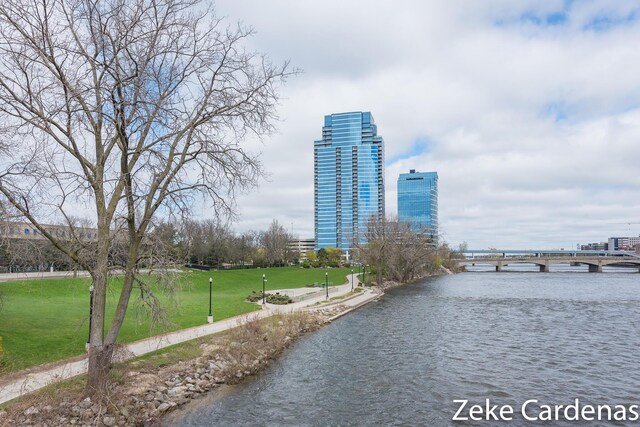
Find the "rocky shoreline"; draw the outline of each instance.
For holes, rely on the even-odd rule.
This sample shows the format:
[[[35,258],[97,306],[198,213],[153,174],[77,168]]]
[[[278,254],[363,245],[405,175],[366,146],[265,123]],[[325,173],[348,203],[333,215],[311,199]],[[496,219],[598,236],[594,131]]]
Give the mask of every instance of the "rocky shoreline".
[[[165,414],[223,385],[235,384],[259,372],[301,335],[319,328],[346,308],[339,306],[314,312],[302,311],[251,321],[221,334],[196,340],[183,347],[168,350],[160,354],[114,366],[112,373],[112,384],[107,402],[101,404],[82,397],[82,381],[77,380],[70,386],[61,385],[20,399],[0,412],[0,426],[141,426],[158,425]],[[180,353],[181,349],[186,353],[184,357],[172,358],[172,353]]]

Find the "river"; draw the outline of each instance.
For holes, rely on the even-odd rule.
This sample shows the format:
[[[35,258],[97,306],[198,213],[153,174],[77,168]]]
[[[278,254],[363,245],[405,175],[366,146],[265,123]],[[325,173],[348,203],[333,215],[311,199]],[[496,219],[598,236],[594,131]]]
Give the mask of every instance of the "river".
[[[179,410],[166,420],[166,425],[185,426],[349,426],[550,425],[609,425],[603,421],[556,422],[526,421],[521,414],[521,404],[533,398],[539,402],[527,406],[528,416],[539,416],[543,405],[568,405],[579,399],[580,405],[640,405],[640,274],[613,270],[601,274],[581,272],[472,272],[431,278],[390,291],[382,298],[336,321],[319,331],[304,337],[262,374],[235,387],[224,396],[211,396]],[[451,421],[463,398],[473,404],[508,405],[514,409],[513,421]],[[640,425],[629,421],[610,425]]]

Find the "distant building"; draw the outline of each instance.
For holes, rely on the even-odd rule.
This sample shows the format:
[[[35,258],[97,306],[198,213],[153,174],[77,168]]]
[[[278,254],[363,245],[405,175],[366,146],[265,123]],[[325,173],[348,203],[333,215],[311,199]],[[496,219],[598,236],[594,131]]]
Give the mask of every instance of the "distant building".
[[[402,223],[408,223],[414,232],[425,233],[428,235],[436,242],[438,238],[438,178],[437,172],[417,172],[413,169],[408,173],[400,174],[397,185],[398,209],[398,220]]]
[[[328,115],[324,117],[324,125],[322,129],[322,139],[314,142],[314,202],[315,250],[330,247],[336,247],[346,252],[350,250],[353,242],[364,242],[368,222],[372,217],[381,221],[385,216],[384,181],[384,145],[383,138],[377,134],[377,127],[370,112],[349,112]]]
[[[34,241],[46,239],[38,229],[30,223],[24,222],[0,222],[0,238],[20,240],[32,240]],[[69,226],[42,224],[46,231],[56,238],[63,240],[74,238],[80,240],[92,240],[97,239],[97,229],[86,227],[74,227],[72,230]]]
[[[610,237],[608,240],[608,244],[609,250],[634,250],[636,246],[640,245],[640,236],[636,237]]]
[[[608,250],[609,245],[605,242],[600,242],[602,243],[589,243],[584,245],[580,245],[578,249],[585,251],[604,251]]]
[[[0,272],[33,271],[44,271],[54,268],[72,268],[73,264],[68,256],[54,248],[47,238],[32,223],[24,222],[0,221]],[[97,240],[97,229],[86,227],[71,227],[60,225],[42,224],[43,228],[56,239],[60,241],[71,241],[92,242]]]
[[[315,251],[315,238],[309,238],[307,239],[293,239],[288,242],[288,249],[295,254],[297,254],[300,260],[307,260],[307,252]]]

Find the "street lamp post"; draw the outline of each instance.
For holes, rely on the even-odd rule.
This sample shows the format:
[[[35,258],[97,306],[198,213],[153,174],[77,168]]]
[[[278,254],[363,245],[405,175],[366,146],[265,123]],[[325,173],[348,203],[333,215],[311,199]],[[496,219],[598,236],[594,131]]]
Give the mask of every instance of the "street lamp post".
[[[212,308],[212,284],[213,280],[211,276],[209,279],[209,306],[208,323],[213,323]]]
[[[366,264],[363,264],[363,286],[367,285],[366,284]]]
[[[352,267],[351,272],[351,283],[352,290],[351,288],[352,292],[354,288],[354,270]]]
[[[263,296],[263,300],[262,304],[264,305],[266,302],[266,276],[264,273],[262,276],[263,286],[263,290],[262,294]]]
[[[91,332],[92,325],[93,303],[93,295],[94,287],[93,283],[92,283],[89,288],[90,294],[90,313],[89,322],[89,332],[87,341],[86,345],[87,351],[88,349],[90,344]]]
[[[328,272],[325,272],[325,280],[326,296],[327,301],[329,298],[328,281]]]

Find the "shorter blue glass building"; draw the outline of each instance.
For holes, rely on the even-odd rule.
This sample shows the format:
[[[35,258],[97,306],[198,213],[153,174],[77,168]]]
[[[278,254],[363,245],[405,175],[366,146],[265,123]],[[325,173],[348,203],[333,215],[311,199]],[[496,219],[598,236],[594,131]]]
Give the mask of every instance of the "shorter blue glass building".
[[[417,172],[412,169],[410,173],[400,174],[397,187],[398,201],[398,218],[400,222],[408,223],[415,232],[424,233],[428,235],[436,242],[438,238],[438,177],[437,172]]]

